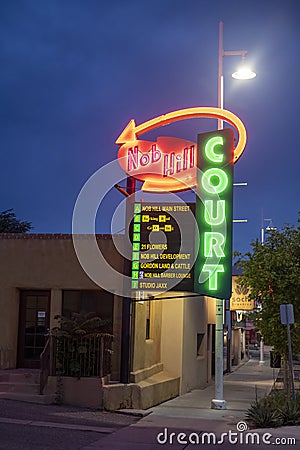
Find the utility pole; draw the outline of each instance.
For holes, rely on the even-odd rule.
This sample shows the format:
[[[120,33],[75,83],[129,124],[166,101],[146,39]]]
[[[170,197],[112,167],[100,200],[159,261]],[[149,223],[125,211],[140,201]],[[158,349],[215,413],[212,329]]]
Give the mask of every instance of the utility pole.
[[[120,383],[128,384],[130,381],[131,353],[131,339],[132,317],[131,287],[125,280],[125,284],[123,288],[125,295],[123,296],[122,307],[122,321],[121,344],[121,356],[120,379]],[[126,194],[123,194],[128,197],[126,201],[126,209],[127,227],[129,225],[132,215],[134,199],[135,187],[135,179],[132,177],[127,177]],[[131,277],[131,261],[125,258],[124,265],[124,273],[126,277]]]
[[[230,302],[229,298],[224,300],[220,299],[216,299],[216,335],[215,339],[216,351],[216,363],[215,386],[215,399],[212,400],[211,408],[220,409],[227,409],[226,402],[223,398],[223,320],[224,302]],[[226,56],[241,56],[244,64],[247,51],[245,50],[225,51],[223,45],[223,22],[219,21],[219,26],[218,65],[218,99],[217,97],[218,104],[218,108],[224,109],[224,87],[223,64],[223,58]],[[233,78],[247,80],[255,77],[257,75],[252,71],[243,67],[243,68],[232,74]],[[218,130],[223,130],[223,120],[219,119],[218,122]],[[229,327],[228,325],[229,339],[231,342],[231,319]],[[229,349],[227,358],[230,357],[230,349]]]

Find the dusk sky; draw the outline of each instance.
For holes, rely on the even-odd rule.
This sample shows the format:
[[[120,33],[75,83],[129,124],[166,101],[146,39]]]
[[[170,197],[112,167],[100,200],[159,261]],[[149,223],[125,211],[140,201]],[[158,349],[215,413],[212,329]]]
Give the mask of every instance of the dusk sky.
[[[248,251],[250,241],[260,236],[262,209],[264,218],[272,218],[273,226],[280,227],[287,223],[296,224],[299,210],[300,179],[299,120],[299,81],[300,9],[298,0],[151,0],[49,0],[2,0],[0,4],[0,49],[1,69],[0,80],[1,168],[0,211],[13,208],[18,218],[31,221],[34,233],[70,233],[74,204],[83,185],[95,171],[116,158],[118,149],[115,141],[130,119],[134,118],[137,124],[174,110],[199,106],[217,106],[218,21],[224,21],[224,50],[248,50],[247,60],[258,75],[251,81],[232,80],[231,75],[240,61],[240,57],[224,57],[225,95],[225,108],[239,116],[247,128],[248,140],[245,152],[235,166],[235,182],[248,182],[248,186],[235,188],[234,217],[238,219],[248,218],[248,224],[234,224],[234,250]],[[197,133],[216,130],[216,119],[194,119],[167,126],[142,137],[148,139],[162,135],[182,138],[197,142]],[[110,233],[111,215],[124,197],[112,188],[99,210],[97,221],[97,233]],[[125,226],[120,219],[119,231]]]

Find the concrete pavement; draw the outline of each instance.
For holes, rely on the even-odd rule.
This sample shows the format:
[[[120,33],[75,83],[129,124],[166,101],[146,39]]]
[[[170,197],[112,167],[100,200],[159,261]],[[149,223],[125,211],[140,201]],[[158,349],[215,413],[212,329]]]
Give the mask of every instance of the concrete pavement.
[[[244,421],[246,411],[256,397],[260,398],[270,391],[277,373],[277,369],[270,369],[268,359],[264,365],[260,365],[256,359],[251,359],[233,372],[224,376],[224,398],[227,403],[227,410],[215,410],[210,408],[210,403],[214,396],[214,384],[202,390],[196,390],[166,402],[143,412],[146,416],[137,422],[85,447],[84,450],[108,449],[113,450],[154,450],[162,447],[172,449],[191,449],[198,445],[208,449],[212,444],[221,449],[236,447],[246,447],[243,440],[248,439],[253,445],[247,443],[246,448],[252,449],[257,448],[263,449],[271,443],[278,444],[275,440],[283,438],[281,445],[286,448],[291,444],[295,449],[300,442],[300,427],[289,427],[261,430],[247,430],[247,425]],[[297,444],[295,445],[288,438],[297,439]],[[249,432],[258,434],[254,436],[246,436]],[[227,433],[226,437],[221,438],[221,433]],[[215,433],[209,436],[205,433]],[[233,439],[239,439],[238,444]]]

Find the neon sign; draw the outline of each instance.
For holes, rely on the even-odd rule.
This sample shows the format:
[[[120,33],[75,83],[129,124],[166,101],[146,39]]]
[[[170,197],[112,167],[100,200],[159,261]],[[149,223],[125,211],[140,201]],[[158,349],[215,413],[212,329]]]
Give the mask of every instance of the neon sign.
[[[199,293],[217,298],[226,299],[231,297],[232,269],[232,196],[233,166],[234,161],[233,144],[234,135],[231,129],[217,131],[198,135],[198,164],[199,168],[198,185],[201,195],[197,196],[196,205],[196,218],[200,234],[200,242],[198,254],[195,265],[194,282],[194,290]]]
[[[196,144],[190,141],[177,138],[159,137],[155,143],[150,141],[138,140],[135,145],[123,145],[119,152],[119,160],[122,167],[128,174],[139,180],[144,182],[142,189],[146,191],[154,192],[165,191],[178,191],[193,187],[196,183]]]
[[[156,142],[147,141],[138,139],[138,136],[146,132],[154,129],[180,120],[203,117],[215,118],[224,120],[231,124],[237,131],[239,137],[237,145],[234,150],[234,163],[238,160],[244,150],[246,142],[246,131],[244,126],[239,118],[229,111],[217,108],[205,107],[197,107],[179,110],[157,117],[137,126],[134,120],[130,121],[118,138],[116,142],[120,147],[118,155],[119,161],[121,166],[126,173],[144,182],[142,189],[151,192],[172,191],[174,192],[188,189],[197,185],[197,178],[196,174],[197,160],[196,144],[182,139],[165,137],[159,137]],[[212,143],[212,148],[208,149],[208,153],[214,154],[214,147]]]

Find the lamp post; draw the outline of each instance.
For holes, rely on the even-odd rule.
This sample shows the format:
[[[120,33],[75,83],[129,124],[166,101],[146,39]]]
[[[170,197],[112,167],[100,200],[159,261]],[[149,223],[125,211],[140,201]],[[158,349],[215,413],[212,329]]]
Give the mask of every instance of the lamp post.
[[[211,402],[211,407],[214,409],[227,409],[226,401],[223,398],[223,326],[224,304],[224,299],[216,299],[216,320],[215,343],[215,397]],[[242,56],[242,66],[237,71],[232,74],[233,78],[244,80],[253,78],[257,75],[251,70],[245,66],[245,59],[247,52],[246,50],[224,51],[223,46],[223,22],[219,21],[219,41],[218,64],[218,108],[224,109],[224,90],[223,67],[223,56]],[[231,346],[231,322],[228,327],[227,341],[227,345]],[[223,129],[223,120],[218,119],[218,130]],[[228,307],[229,304],[229,299],[225,299]]]
[[[126,384],[130,383],[130,372],[131,366],[130,362],[131,358],[131,329],[132,325],[131,321],[132,311],[132,302],[131,298],[130,287],[128,290],[128,285],[125,284],[124,288],[125,292],[122,301],[122,317],[121,340],[121,350],[120,373],[120,382]],[[115,187],[127,197],[126,212],[127,215],[127,208],[131,208],[128,204],[132,205],[134,201],[135,187],[135,179],[132,177],[127,177],[126,190],[116,185]],[[130,278],[131,274],[131,264],[126,258],[124,264],[124,274]]]
[[[267,219],[263,218],[263,213],[262,215],[261,232],[261,243],[263,246],[265,239],[265,231],[269,231],[274,230],[277,228],[272,226],[272,219],[268,218]],[[264,226],[264,222],[268,222],[268,224],[266,228]]]
[[[272,227],[272,219],[268,218],[267,219],[263,218],[263,213],[262,211],[261,228],[261,244],[264,245],[264,243],[265,231],[269,231],[277,228]],[[260,341],[260,350],[259,365],[263,365],[265,364],[264,353],[264,338],[261,334]],[[264,226],[264,222],[268,222],[268,224],[266,228]]]

